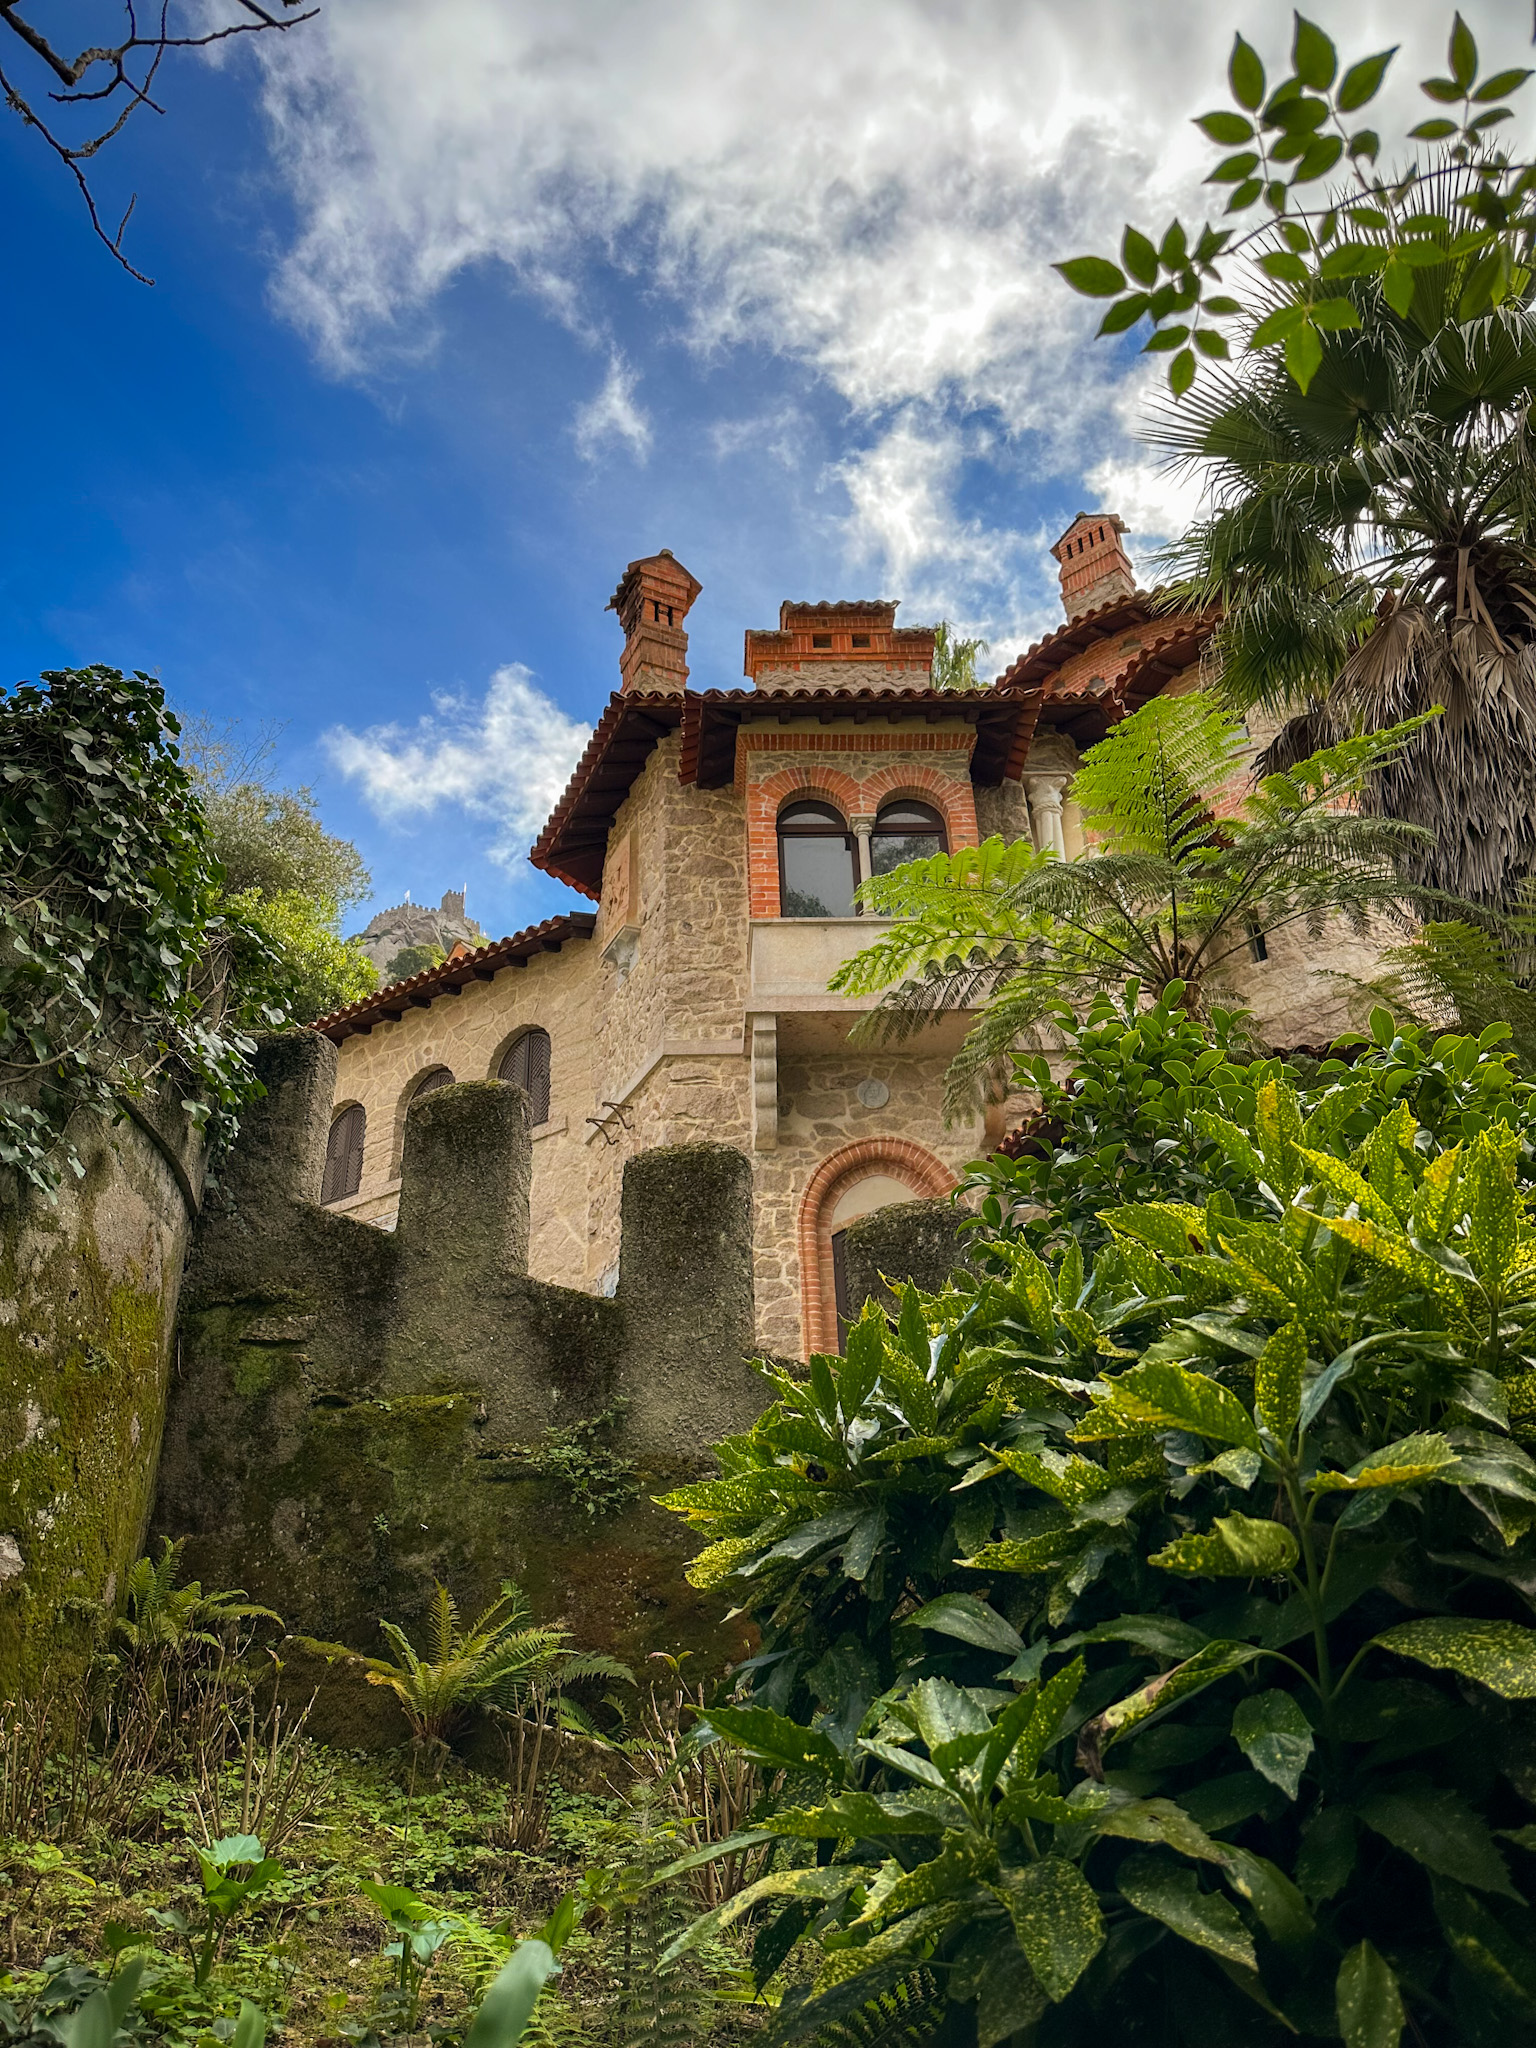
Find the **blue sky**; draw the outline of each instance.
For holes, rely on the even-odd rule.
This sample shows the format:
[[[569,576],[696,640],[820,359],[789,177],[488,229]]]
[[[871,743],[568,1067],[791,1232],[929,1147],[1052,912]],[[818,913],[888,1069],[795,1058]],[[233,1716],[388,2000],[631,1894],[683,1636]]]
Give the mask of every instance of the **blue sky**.
[[[618,627],[603,608],[629,558],[669,545],[705,585],[690,621],[695,682],[734,686],[745,626],[772,624],[781,597],[895,596],[910,623],[944,613],[989,636],[999,663],[1053,622],[1053,569],[1043,550],[1080,505],[1113,504],[1145,547],[1191,507],[1133,439],[1142,366],[1088,339],[1093,315],[1054,282],[1046,265],[1191,203],[1201,148],[1182,119],[1213,103],[1234,24],[1280,56],[1290,17],[1278,6],[1100,4],[1092,37],[1054,0],[784,0],[771,11],[736,0],[534,6],[508,0],[330,0],[322,24],[217,66],[189,58],[163,77],[167,118],[137,118],[102,166],[105,195],[139,194],[128,247],[157,285],[136,285],[91,238],[68,178],[14,121],[2,122],[6,544],[0,566],[5,681],[92,659],[159,672],[176,705],[249,730],[276,723],[281,777],[315,786],[327,824],[359,841],[374,871],[375,906],[464,884],[486,928],[509,931],[573,901],[521,857],[617,675]],[[1436,60],[1448,8],[1318,8],[1350,54],[1411,37],[1410,78]],[[1531,30],[1523,3],[1467,9],[1492,58],[1518,62]]]

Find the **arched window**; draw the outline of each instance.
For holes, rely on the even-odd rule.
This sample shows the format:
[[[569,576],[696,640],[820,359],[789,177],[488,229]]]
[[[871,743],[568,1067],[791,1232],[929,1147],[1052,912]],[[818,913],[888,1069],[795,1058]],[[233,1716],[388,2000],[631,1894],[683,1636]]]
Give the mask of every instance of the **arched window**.
[[[321,1203],[325,1205],[346,1199],[356,1194],[360,1185],[366,1126],[365,1110],[360,1103],[354,1103],[340,1112],[332,1121],[328,1136],[321,1191]]]
[[[845,1241],[848,1226],[881,1208],[920,1199],[910,1185],[890,1174],[876,1173],[853,1183],[838,1197],[828,1218],[839,1352],[851,1318],[862,1305],[849,1303]]]
[[[874,874],[884,874],[906,862],[948,851],[944,819],[933,806],[902,797],[885,805],[878,814],[871,840],[871,863]]]
[[[413,1103],[429,1094],[454,1083],[454,1075],[448,1067],[438,1067],[428,1071],[418,1082],[412,1092],[411,1101]]]
[[[550,1110],[551,1041],[548,1032],[534,1026],[520,1035],[505,1053],[498,1070],[498,1080],[523,1088],[530,1098],[532,1125],[537,1126],[549,1120]]]
[[[840,813],[828,803],[803,800],[788,804],[778,818],[780,914],[785,917],[851,917],[854,913],[853,891],[858,880],[854,837]]]

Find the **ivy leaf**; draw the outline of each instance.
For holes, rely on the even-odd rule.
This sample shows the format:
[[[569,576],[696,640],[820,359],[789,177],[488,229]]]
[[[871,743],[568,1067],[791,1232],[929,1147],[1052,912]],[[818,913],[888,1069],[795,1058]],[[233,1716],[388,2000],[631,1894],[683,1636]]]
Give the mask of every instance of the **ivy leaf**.
[[[1085,296],[1106,297],[1118,295],[1126,290],[1126,277],[1119,267],[1101,257],[1085,256],[1057,263],[1053,265],[1072,289]]]
[[[1452,1670],[1483,1685],[1500,1696],[1511,1699],[1536,1699],[1536,1632],[1509,1622],[1448,1617],[1407,1622],[1374,1637],[1375,1644],[1436,1668]]]
[[[1293,1696],[1275,1689],[1247,1698],[1238,1705],[1232,1719],[1232,1736],[1255,1769],[1283,1790],[1293,1802],[1298,1797],[1302,1774],[1314,1747],[1314,1731]]]
[[[1431,1870],[1482,1891],[1489,1891],[1523,1902],[1510,1881],[1507,1869],[1493,1837],[1482,1820],[1449,1786],[1404,1791],[1379,1792],[1358,1803],[1359,1817],[1376,1833]]]
[[[1358,61],[1345,74],[1336,97],[1336,104],[1341,112],[1353,112],[1368,103],[1378,92],[1398,45],[1393,48]]]
[[[1250,1578],[1280,1577],[1292,1569],[1300,1555],[1296,1538],[1290,1528],[1276,1522],[1235,1514],[1215,1519],[1212,1533],[1178,1538],[1147,1558],[1151,1565],[1188,1576]]]
[[[1302,17],[1298,13],[1295,18],[1292,64],[1295,75],[1303,84],[1319,91],[1327,91],[1337,73],[1337,52],[1333,43],[1320,27]]]
[[[1362,1941],[1345,1956],[1336,1979],[1336,2006],[1340,2031],[1347,2048],[1396,2048],[1407,2020],[1394,1973],[1368,1940]]]
[[[1201,1892],[1195,1871],[1152,1855],[1127,1856],[1116,1877],[1117,1890],[1135,1909],[1159,1921],[1187,1941],[1245,1969],[1255,1971],[1258,1967],[1252,1940],[1233,1906],[1219,1895]]]
[[[1105,1941],[1105,1929],[1097,1895],[1074,1864],[1057,1855],[1047,1855],[1014,1875],[998,1889],[1012,1919],[1016,1937],[1040,1985],[1055,2003],[1066,1998]]]
[[[1250,112],[1258,111],[1264,103],[1266,84],[1264,67],[1255,49],[1239,34],[1235,38],[1229,64],[1229,80],[1234,97],[1239,105]]]

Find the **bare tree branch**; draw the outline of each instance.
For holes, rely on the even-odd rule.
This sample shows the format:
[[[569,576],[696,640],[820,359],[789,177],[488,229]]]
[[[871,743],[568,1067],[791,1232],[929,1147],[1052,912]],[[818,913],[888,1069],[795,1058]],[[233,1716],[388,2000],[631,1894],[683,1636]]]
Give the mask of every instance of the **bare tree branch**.
[[[164,110],[151,93],[159,69],[169,51],[208,48],[232,37],[274,31],[282,33],[316,17],[320,8],[300,0],[279,0],[280,13],[253,0],[227,0],[240,17],[194,34],[174,35],[170,27],[171,0],[159,0],[158,23],[152,32],[141,32],[135,0],[123,0],[127,35],[118,44],[86,47],[72,56],[62,54],[21,11],[22,0],[0,0],[0,30],[9,29],[24,51],[58,83],[46,87],[46,98],[62,108],[99,105],[107,125],[71,137],[59,131],[57,115],[45,119],[39,108],[41,93],[25,85],[20,71],[0,67],[0,90],[9,108],[33,131],[71,173],[81,194],[94,233],[121,266],[140,282],[153,283],[125,254],[121,242],[138,197],[132,194],[114,234],[103,220],[84,167],[121,132],[129,118],[142,106],[161,114]],[[89,82],[104,67],[102,83]]]

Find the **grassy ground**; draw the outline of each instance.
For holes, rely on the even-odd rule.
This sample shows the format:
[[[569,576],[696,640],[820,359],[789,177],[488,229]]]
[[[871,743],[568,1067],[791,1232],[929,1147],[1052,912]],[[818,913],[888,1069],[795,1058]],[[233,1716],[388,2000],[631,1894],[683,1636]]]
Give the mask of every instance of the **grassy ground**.
[[[0,1994],[24,2011],[48,1957],[68,1956],[104,1971],[114,1946],[148,1945],[151,1982],[143,2001],[150,2041],[217,2048],[246,1996],[267,2011],[274,2033],[293,2043],[453,2042],[509,1939],[532,1932],[589,1871],[588,1896],[613,1896],[613,1873],[658,1865],[672,1852],[658,1804],[549,1787],[547,1827],[534,1847],[508,1846],[508,1788],[450,1761],[437,1783],[419,1772],[412,1792],[409,1755],[366,1757],[310,1747],[301,1801],[310,1808],[276,1843],[281,1872],[232,1922],[207,1985],[196,1987],[184,1944],[155,1914],[178,1911],[199,1927],[202,1887],[194,1845],[238,1829],[244,1781],[233,1767],[222,1778],[223,1814],[211,1816],[193,1770],[144,1771],[126,1814],[106,1779],[68,1830],[34,1824],[0,1840]],[[743,2004],[745,1950],[717,1942],[689,1969],[658,1978],[655,1959],[669,1932],[700,1908],[683,1881],[652,1910],[589,1909],[562,1954],[563,1971],[546,1991],[529,2043],[721,2048],[757,2033],[763,2010]],[[426,1972],[417,2022],[408,2032],[387,2011],[396,1964],[383,1951],[391,1936],[378,1909],[358,1888],[363,1879],[406,1887],[439,1914],[486,1930],[483,1941],[461,1928],[438,1952]],[[12,2038],[0,2004],[0,2041]]]

